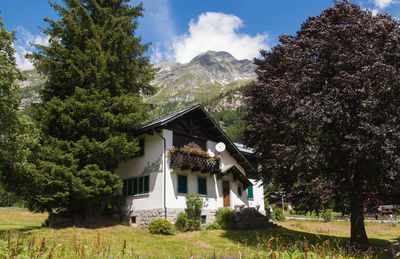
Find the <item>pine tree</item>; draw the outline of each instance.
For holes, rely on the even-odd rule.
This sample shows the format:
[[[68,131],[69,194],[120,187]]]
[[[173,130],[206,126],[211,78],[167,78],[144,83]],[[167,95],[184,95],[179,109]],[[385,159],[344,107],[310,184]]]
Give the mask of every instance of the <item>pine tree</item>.
[[[5,29],[0,16],[0,179],[4,185],[9,176],[14,175],[17,171],[22,169],[25,157],[23,137],[22,136],[24,130],[23,123],[24,121],[18,109],[20,102],[18,94],[19,94],[19,88],[15,81],[23,78],[23,76],[16,66],[16,62],[14,56],[15,51],[12,46],[15,37],[14,32],[9,33]]]
[[[154,89],[149,83],[153,76],[153,70],[148,58],[143,56],[148,46],[140,43],[141,39],[135,36],[135,31],[138,25],[137,19],[142,15],[142,5],[132,7],[127,0],[64,0],[64,6],[53,3],[50,5],[59,13],[60,21],[45,19],[50,26],[42,31],[50,37],[48,46],[37,45],[37,52],[29,55],[38,71],[48,77],[42,93],[42,102],[36,106],[32,116],[39,125],[41,134],[41,145],[30,159],[34,168],[19,185],[20,193],[24,187],[29,208],[34,211],[49,211],[53,208],[61,208],[65,211],[64,215],[71,215],[75,225],[84,225],[88,223],[95,223],[96,215],[93,210],[101,203],[109,202],[117,197],[121,186],[121,182],[115,171],[120,162],[132,158],[138,148],[137,142],[133,135],[136,128],[147,119],[147,114],[150,107],[142,101],[142,96],[153,93]]]

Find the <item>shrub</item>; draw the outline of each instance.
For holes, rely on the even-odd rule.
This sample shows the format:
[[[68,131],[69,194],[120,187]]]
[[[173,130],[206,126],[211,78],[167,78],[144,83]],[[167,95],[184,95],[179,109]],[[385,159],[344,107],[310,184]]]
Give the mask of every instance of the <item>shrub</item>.
[[[200,197],[200,195],[196,193],[191,193],[186,195],[186,210],[189,228],[188,230],[199,230],[200,228],[200,221],[202,209],[205,205],[204,199]]]
[[[185,212],[182,212],[178,213],[176,222],[175,223],[175,228],[180,231],[183,232],[187,231],[188,229],[188,222],[187,213]]]
[[[326,209],[322,215],[324,222],[331,222],[333,219],[333,211],[331,209],[327,209],[327,211]]]
[[[284,221],[285,219],[285,217],[283,213],[282,209],[278,208],[276,208],[273,212],[271,216],[273,220],[280,221]]]
[[[222,209],[218,209],[215,215],[216,219],[216,221],[215,222],[220,225],[222,229],[231,229],[234,227],[235,223],[235,217],[234,213],[231,209],[227,208],[220,208]]]
[[[200,228],[200,222],[199,220],[195,220],[191,218],[188,218],[187,221],[188,222],[187,231],[192,231],[201,229]]]
[[[149,232],[152,234],[172,234],[174,230],[172,223],[165,219],[155,219],[157,220],[152,220],[149,225]]]
[[[221,229],[221,226],[217,223],[215,222],[211,224],[206,227],[206,230],[212,230]]]

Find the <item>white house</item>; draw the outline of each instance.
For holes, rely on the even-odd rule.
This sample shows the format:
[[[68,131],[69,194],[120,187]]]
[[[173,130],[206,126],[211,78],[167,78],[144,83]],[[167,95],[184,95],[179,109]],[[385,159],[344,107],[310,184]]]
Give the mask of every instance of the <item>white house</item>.
[[[200,105],[197,105],[148,123],[140,128],[136,134],[140,140],[141,150],[137,153],[135,158],[121,164],[116,172],[124,182],[123,193],[126,197],[124,215],[132,224],[146,225],[152,220],[158,218],[166,218],[172,222],[175,221],[177,213],[185,210],[185,194],[190,193],[199,193],[206,201],[207,207],[203,210],[202,223],[210,223],[214,221],[214,214],[218,208],[227,207],[238,210],[244,207],[254,207],[265,215],[263,192],[261,184],[248,177],[257,173],[239,149],[243,151],[251,152],[243,146],[234,144]],[[190,155],[179,151],[171,153],[171,147],[181,147],[185,145],[194,146],[207,152],[210,157],[220,155],[221,159],[213,160],[209,158]],[[216,144],[220,142],[224,143],[223,151],[217,153]]]

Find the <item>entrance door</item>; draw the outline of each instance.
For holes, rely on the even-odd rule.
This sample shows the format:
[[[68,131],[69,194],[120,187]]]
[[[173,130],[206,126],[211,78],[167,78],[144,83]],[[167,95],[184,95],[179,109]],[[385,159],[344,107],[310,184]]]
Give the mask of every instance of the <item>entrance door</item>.
[[[228,181],[223,181],[223,206],[225,207],[229,207],[230,205],[230,195],[229,197],[230,192],[229,183]]]

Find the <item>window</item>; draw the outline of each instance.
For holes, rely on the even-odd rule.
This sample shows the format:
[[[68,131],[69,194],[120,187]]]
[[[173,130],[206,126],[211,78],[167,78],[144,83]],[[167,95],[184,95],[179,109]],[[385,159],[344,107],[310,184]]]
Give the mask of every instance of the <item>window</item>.
[[[142,194],[149,193],[149,176],[142,176],[142,177],[127,179],[123,181],[123,195],[127,196],[132,195]]]
[[[144,139],[139,139],[138,142],[139,150],[136,152],[135,153],[133,157],[137,157],[145,155],[144,154]]]
[[[178,193],[187,193],[187,176],[185,175],[178,175]]]
[[[198,193],[202,195],[207,195],[207,183],[206,178],[198,178]]]
[[[242,190],[241,186],[238,186],[238,196],[241,197],[242,195]]]
[[[248,199],[253,199],[254,198],[253,193],[253,186],[249,186],[247,190],[248,192]]]

